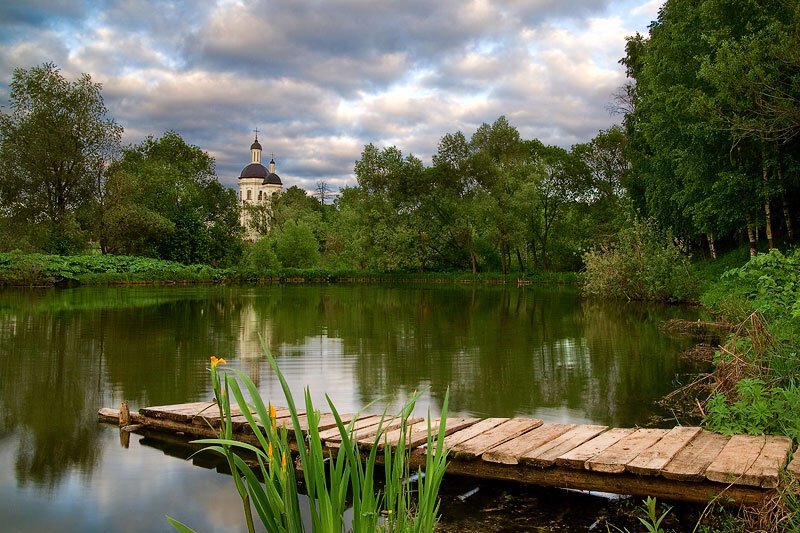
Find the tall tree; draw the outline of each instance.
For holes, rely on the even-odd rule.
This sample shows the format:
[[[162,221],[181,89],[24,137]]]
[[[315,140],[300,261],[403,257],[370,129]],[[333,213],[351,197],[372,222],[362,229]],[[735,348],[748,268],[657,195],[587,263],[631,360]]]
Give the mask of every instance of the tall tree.
[[[57,252],[71,252],[80,244],[61,238],[73,234],[76,224],[74,212],[92,202],[96,179],[104,174],[109,158],[119,145],[122,129],[114,120],[107,117],[107,110],[101,94],[101,85],[93,82],[88,74],[83,74],[73,81],[67,80],[52,62],[28,69],[16,68],[11,83],[10,112],[0,111],[0,155],[2,178],[0,182],[0,202],[7,213],[33,226],[43,224],[46,228],[43,246]]]

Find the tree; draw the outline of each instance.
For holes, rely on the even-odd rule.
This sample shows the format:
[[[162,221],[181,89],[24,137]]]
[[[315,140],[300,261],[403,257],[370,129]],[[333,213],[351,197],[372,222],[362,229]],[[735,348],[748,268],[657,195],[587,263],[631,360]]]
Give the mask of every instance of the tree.
[[[292,268],[311,268],[319,266],[320,256],[318,248],[318,243],[311,229],[304,223],[297,223],[291,220],[285,226],[281,234],[277,239],[275,249],[278,258],[282,266]]]
[[[221,185],[216,177],[213,158],[199,147],[186,144],[177,132],[168,131],[159,139],[149,137],[139,144],[124,149],[122,157],[112,168],[107,188],[119,196],[119,201],[107,211],[106,228],[118,227],[121,223],[139,228],[139,232],[120,231],[110,240],[109,250],[115,253],[129,251],[187,263],[206,263],[214,265],[229,265],[238,263],[241,252],[241,229],[238,216],[238,204],[235,193]]]
[[[27,69],[18,68],[14,70],[10,95],[11,113],[0,111],[0,155],[2,178],[0,185],[0,204],[10,216],[33,227],[45,227],[42,245],[51,251],[67,253],[80,248],[80,239],[68,238],[80,231],[76,221],[76,210],[91,204],[97,178],[105,174],[106,168],[120,141],[122,129],[114,120],[106,117],[107,110],[101,94],[101,84],[93,83],[89,74],[83,74],[76,80],[69,82],[52,62]]]
[[[324,180],[318,180],[316,183],[315,196],[321,205],[326,205],[326,203],[331,194],[332,190],[329,184]]]

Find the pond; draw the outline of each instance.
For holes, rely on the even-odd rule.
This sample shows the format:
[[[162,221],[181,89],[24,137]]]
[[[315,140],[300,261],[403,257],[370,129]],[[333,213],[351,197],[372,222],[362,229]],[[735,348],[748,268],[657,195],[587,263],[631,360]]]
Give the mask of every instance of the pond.
[[[212,396],[207,369],[210,355],[225,357],[229,367],[244,370],[273,403],[284,404],[277,381],[260,349],[260,336],[277,359],[297,398],[308,385],[316,405],[322,407],[327,392],[340,411],[354,411],[373,401],[372,410],[400,406],[416,390],[425,391],[416,412],[437,414],[449,386],[451,416],[537,417],[549,422],[594,423],[617,426],[650,425],[662,414],[654,402],[673,388],[674,377],[694,370],[678,356],[690,341],[665,338],[657,331],[660,322],[669,318],[697,319],[698,311],[683,307],[584,300],[574,288],[508,287],[460,285],[310,285],[94,287],[0,291],[0,514],[5,518],[4,530],[101,531],[170,530],[163,515],[175,516],[201,531],[240,530],[242,513],[229,476],[181,460],[192,452],[185,447],[133,434],[128,448],[121,446],[118,429],[97,422],[96,410],[129,400],[132,407],[209,400]],[[514,493],[513,487],[480,485],[482,493],[466,504],[456,496],[477,486],[467,480],[445,481],[445,523],[461,520],[476,523],[486,518],[480,508],[494,510],[498,494]],[[558,522],[553,516],[570,508],[560,490],[539,492],[541,520]],[[592,522],[591,510],[582,519]]]

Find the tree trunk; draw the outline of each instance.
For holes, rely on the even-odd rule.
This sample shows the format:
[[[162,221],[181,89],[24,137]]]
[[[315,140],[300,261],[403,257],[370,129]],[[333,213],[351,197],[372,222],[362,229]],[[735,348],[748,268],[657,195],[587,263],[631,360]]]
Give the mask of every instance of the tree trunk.
[[[717,255],[715,245],[713,234],[713,232],[709,232],[707,235],[709,247],[710,252],[712,259],[716,260],[717,259]]]
[[[791,213],[790,208],[785,193],[783,182],[783,176],[781,163],[779,158],[777,166],[777,175],[781,192],[781,196],[782,208],[786,226],[789,241],[794,241],[794,237]]]
[[[524,273],[525,271],[525,267],[518,247],[516,247],[516,255],[518,260],[520,271]]]
[[[533,256],[534,270],[538,270],[539,265],[538,258],[536,250],[536,244],[534,239],[531,244],[531,247]]]
[[[757,253],[756,248],[756,241],[753,230],[752,225],[752,217],[748,212],[746,216],[747,222],[747,226],[748,238],[750,246],[750,258],[755,257]]]
[[[766,159],[762,154],[762,168],[763,170],[762,174],[765,190],[765,196],[764,205],[766,224],[765,228],[768,241],[768,245],[770,250],[774,248],[771,219],[770,196],[768,190],[768,171]]]
[[[477,262],[475,253],[472,245],[471,234],[468,234],[467,241],[470,256],[471,266],[474,275],[477,271]]]
[[[501,269],[503,276],[507,273],[506,253],[505,246],[505,242],[501,241],[500,246]]]

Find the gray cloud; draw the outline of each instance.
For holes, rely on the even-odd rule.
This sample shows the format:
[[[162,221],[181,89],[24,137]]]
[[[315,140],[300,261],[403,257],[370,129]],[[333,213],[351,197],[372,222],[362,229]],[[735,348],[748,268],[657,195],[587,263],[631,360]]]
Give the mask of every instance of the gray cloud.
[[[13,69],[52,60],[69,76],[85,71],[104,84],[103,93],[111,113],[125,128],[126,143],[171,129],[215,155],[221,182],[231,186],[247,161],[252,128],[258,125],[266,153],[274,152],[285,184],[312,188],[318,178],[339,186],[353,182],[352,167],[365,143],[394,144],[428,162],[441,135],[458,130],[469,134],[481,124],[505,114],[524,136],[566,146],[586,140],[613,122],[604,109],[611,92],[624,80],[616,59],[623,54],[624,36],[642,27],[628,28],[609,0],[520,0],[500,1],[413,0],[397,3],[350,0],[240,3],[226,0],[211,4],[182,1],[166,5],[145,0],[106,0],[97,4],[41,1],[0,7],[0,98],[6,98]],[[649,14],[651,1],[641,0],[634,4]]]

